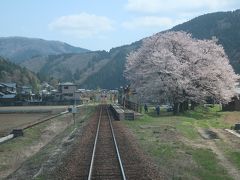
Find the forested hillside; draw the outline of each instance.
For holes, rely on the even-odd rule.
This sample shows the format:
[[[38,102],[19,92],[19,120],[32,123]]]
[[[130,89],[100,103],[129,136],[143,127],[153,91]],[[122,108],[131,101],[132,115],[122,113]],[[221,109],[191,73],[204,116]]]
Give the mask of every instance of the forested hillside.
[[[235,10],[237,11],[224,12],[220,12],[202,15],[189,21],[174,27],[170,30],[179,31],[185,31],[191,33],[195,38],[202,39],[210,39],[214,36],[219,40],[218,42],[223,45],[224,49],[228,56],[229,56],[230,62],[234,69],[239,75],[240,73],[240,10]]]
[[[27,69],[19,66],[1,57],[0,58],[0,82],[14,82],[18,84],[19,85],[31,85],[35,90],[37,89],[37,85],[39,82],[38,78],[31,72]]]
[[[125,68],[126,57],[130,52],[139,48],[141,44],[140,40],[137,42],[133,43],[130,45],[123,46],[116,48],[111,49],[109,53],[110,55],[110,59],[108,63],[99,71],[93,75],[88,77],[82,84],[83,87],[88,88],[94,88],[98,87],[110,89],[119,88],[119,87],[124,85],[127,83],[125,78],[123,74],[123,72]]]
[[[110,52],[102,51],[94,51],[77,54],[63,54],[59,55],[39,56],[23,62],[21,65],[29,69],[38,74],[38,75],[41,80],[50,81],[52,78],[57,79],[60,81],[71,81],[76,83],[80,85],[80,87],[87,88],[97,88],[97,87],[110,89],[117,88],[122,85],[126,83],[123,73],[127,54],[136,49],[140,46],[140,42],[137,42],[130,45],[123,46],[116,48],[111,49]]]
[[[49,81],[50,78],[53,77],[62,81],[73,81],[77,83],[81,83],[84,79],[100,70],[109,60],[109,53],[105,51],[96,51],[92,52],[88,52],[77,54],[65,54],[57,55],[39,56],[23,62],[21,65],[29,69],[38,74],[39,78],[42,80]]]

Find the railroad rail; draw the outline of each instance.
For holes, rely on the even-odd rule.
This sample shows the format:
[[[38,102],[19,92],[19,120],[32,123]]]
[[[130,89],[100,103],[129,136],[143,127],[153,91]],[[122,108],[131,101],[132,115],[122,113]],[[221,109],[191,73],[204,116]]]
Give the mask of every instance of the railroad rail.
[[[126,180],[126,178],[120,155],[117,144],[113,128],[112,123],[111,117],[109,113],[108,108],[106,105],[102,105],[100,111],[99,115],[97,128],[92,154],[91,162],[88,175],[88,180],[97,179],[121,179]]]

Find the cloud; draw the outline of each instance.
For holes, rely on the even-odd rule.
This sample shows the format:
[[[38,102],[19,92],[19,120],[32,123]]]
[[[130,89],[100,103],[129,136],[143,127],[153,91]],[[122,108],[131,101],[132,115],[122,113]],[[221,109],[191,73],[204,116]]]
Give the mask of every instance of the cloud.
[[[179,20],[174,20],[170,18],[166,17],[150,16],[143,16],[145,17],[141,17],[135,18],[131,20],[123,22],[122,25],[124,27],[127,29],[147,28],[153,28],[155,27],[161,29],[167,29],[173,27],[173,26],[183,22],[185,21],[185,19]]]
[[[184,12],[185,11],[193,11],[191,12],[198,10],[212,11],[231,10],[235,9],[237,6],[235,5],[240,5],[239,1],[235,0],[166,0],[128,0],[128,2],[125,7],[126,10],[135,12],[148,13],[153,13],[172,12],[176,13],[176,11],[180,11]]]
[[[160,0],[128,0],[128,2],[125,7],[126,9],[130,11],[143,12],[153,13],[158,12],[161,8],[161,2],[158,1]]]
[[[59,31],[62,33],[73,36],[79,38],[87,38],[95,36],[103,36],[100,34],[114,30],[113,26],[113,22],[108,18],[107,17],[94,15],[95,14],[80,13],[80,14],[64,16],[62,16],[58,18],[54,21],[49,24],[49,26],[50,30]]]

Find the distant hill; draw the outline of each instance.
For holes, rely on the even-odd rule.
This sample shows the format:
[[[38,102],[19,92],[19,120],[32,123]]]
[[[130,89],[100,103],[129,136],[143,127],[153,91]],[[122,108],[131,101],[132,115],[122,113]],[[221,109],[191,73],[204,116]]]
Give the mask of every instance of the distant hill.
[[[234,69],[236,73],[240,74],[240,9],[235,11],[223,12],[219,12],[202,15],[182,24],[176,26],[171,29],[171,30],[178,31],[185,31],[191,33],[195,38],[202,39],[211,39],[214,35],[218,39],[220,44],[222,44],[230,60],[230,62]]]
[[[109,54],[105,51],[95,51],[93,52],[89,52],[77,54],[65,54],[55,55],[41,56],[30,59],[32,60],[25,61],[20,65],[23,66],[37,73],[41,80],[45,80],[47,81],[52,77],[59,79],[61,81],[74,81],[79,83],[83,82],[86,77],[90,76],[98,71],[109,61]]]
[[[30,59],[36,56],[51,55],[61,54],[66,53],[77,53],[88,52],[89,50],[72,46],[66,43],[65,43],[58,41],[49,41],[41,39],[34,38],[16,37],[1,37],[0,40],[0,56],[7,58],[11,61],[17,63]]]
[[[97,51],[87,52],[79,54],[65,54],[57,55],[39,56],[23,62],[20,64],[38,74],[38,77],[42,80],[48,81],[53,78],[58,79],[61,81],[72,81],[78,84],[83,88],[98,88],[96,87],[112,89],[117,88],[121,85],[126,83],[123,73],[126,55],[133,50],[137,49],[141,43],[138,42],[131,45],[129,45],[111,49],[110,52],[102,51]]]
[[[34,73],[30,72],[28,69],[24,68],[21,67],[1,57],[0,58],[0,82],[14,82],[18,84],[19,85],[30,85],[35,89],[37,89],[37,85],[39,82],[39,80]]]

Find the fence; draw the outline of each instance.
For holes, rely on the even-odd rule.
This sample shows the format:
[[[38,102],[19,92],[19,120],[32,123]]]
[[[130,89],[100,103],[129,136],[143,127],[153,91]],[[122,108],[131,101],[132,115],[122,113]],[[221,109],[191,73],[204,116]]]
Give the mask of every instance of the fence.
[[[142,112],[142,108],[141,104],[140,104],[126,100],[125,101],[125,107],[134,111],[142,113],[140,112]]]

